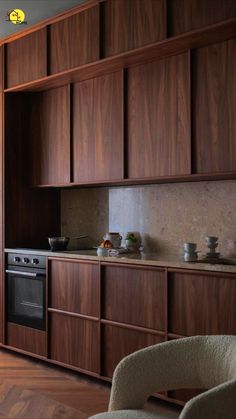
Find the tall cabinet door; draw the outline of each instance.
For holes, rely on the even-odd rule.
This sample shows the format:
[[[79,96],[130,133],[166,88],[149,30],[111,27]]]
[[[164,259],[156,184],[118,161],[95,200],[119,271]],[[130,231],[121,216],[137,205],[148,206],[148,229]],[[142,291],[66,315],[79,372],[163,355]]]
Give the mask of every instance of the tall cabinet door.
[[[93,182],[98,181],[122,179],[123,175],[123,72],[119,71],[111,74],[74,84],[73,109],[73,143],[74,155],[73,153],[74,182]]]
[[[236,75],[236,40],[234,39],[229,41],[216,44],[206,47],[194,51],[193,60],[194,79],[193,90],[193,123],[194,145],[194,168],[196,173],[207,173],[236,171]]]
[[[190,174],[191,168],[190,131],[190,109],[189,57],[189,53],[179,55],[150,63],[139,65],[128,70],[128,169],[128,177],[132,179],[137,178],[142,178],[177,175]]]

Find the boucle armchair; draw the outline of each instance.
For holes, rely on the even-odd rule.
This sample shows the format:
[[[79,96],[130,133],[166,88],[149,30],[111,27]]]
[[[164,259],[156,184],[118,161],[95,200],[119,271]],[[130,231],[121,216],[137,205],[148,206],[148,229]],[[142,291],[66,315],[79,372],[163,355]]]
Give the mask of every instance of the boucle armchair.
[[[187,402],[178,419],[236,419],[236,336],[220,336],[197,336],[169,341],[142,349],[126,357],[117,365],[113,377],[109,406],[109,412],[96,415],[91,418],[96,419],[150,419],[158,418],[158,416],[143,409],[145,402],[150,395],[157,391],[192,388],[206,389],[206,391]]]

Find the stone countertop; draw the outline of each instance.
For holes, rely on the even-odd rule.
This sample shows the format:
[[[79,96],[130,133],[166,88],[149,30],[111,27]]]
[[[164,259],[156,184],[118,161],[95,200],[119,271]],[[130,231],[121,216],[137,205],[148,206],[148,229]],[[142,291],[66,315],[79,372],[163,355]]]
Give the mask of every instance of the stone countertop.
[[[119,256],[97,256],[96,249],[88,250],[72,250],[57,252],[53,252],[49,250],[18,248],[16,249],[6,248],[4,253],[9,253],[28,254],[45,256],[50,257],[70,258],[80,260],[90,260],[102,262],[133,264],[166,268],[176,268],[196,270],[201,270],[228,273],[236,273],[236,260],[232,260],[233,265],[212,264],[201,262],[196,262],[188,263],[181,260],[181,255],[170,255],[160,256],[156,253],[149,253],[123,254]]]

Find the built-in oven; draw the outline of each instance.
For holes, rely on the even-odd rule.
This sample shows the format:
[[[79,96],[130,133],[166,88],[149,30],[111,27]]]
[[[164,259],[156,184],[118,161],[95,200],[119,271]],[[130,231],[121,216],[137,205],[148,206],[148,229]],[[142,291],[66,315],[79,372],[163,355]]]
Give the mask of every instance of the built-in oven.
[[[38,329],[45,330],[46,322],[45,318],[46,314],[46,257],[26,254],[17,254],[9,253],[6,273],[7,295],[7,321],[18,324]]]

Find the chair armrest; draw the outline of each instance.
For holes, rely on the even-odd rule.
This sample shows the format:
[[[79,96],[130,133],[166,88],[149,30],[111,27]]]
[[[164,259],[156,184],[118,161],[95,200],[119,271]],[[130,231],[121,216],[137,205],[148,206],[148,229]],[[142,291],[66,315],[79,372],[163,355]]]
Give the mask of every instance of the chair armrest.
[[[191,399],[185,406],[179,418],[180,419],[197,419],[201,418],[208,419],[236,419],[236,380],[234,379],[226,382],[203,393]]]

